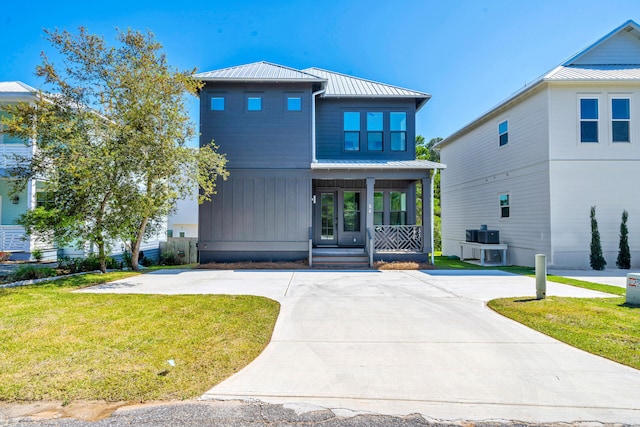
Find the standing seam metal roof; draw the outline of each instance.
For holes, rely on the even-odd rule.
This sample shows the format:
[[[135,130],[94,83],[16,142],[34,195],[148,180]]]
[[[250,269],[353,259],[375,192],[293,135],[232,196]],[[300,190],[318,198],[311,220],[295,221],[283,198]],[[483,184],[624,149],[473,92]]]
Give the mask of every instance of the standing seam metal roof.
[[[289,81],[304,81],[323,82],[325,79],[302,71],[287,67],[263,61],[254,63],[237,66],[206,72],[195,74],[194,78],[207,81],[218,80],[235,81],[258,80]]]

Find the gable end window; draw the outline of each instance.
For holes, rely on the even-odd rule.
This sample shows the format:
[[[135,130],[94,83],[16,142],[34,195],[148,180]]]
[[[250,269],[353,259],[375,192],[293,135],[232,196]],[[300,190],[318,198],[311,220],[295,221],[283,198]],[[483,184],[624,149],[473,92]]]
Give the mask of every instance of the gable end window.
[[[498,128],[499,132],[499,145],[502,146],[508,144],[508,121],[504,121],[499,124]]]
[[[211,111],[224,111],[225,109],[225,98],[223,97],[212,97],[211,100]]]
[[[248,97],[247,100],[247,110],[250,111],[262,111],[262,98],[260,97]]]
[[[344,151],[360,151],[360,112],[344,112],[343,117],[344,143]]]
[[[509,218],[510,216],[510,199],[509,194],[501,194],[499,195],[500,217],[503,218]]]
[[[598,98],[580,98],[580,143],[598,143]]]
[[[407,117],[406,112],[390,112],[390,121],[391,151],[407,151],[406,130],[406,125]]]
[[[630,98],[615,98],[611,100],[611,113],[612,121],[611,128],[612,142],[630,142]]]
[[[302,104],[301,103],[301,97],[296,97],[288,96],[287,99],[287,110],[290,111],[301,111]]]

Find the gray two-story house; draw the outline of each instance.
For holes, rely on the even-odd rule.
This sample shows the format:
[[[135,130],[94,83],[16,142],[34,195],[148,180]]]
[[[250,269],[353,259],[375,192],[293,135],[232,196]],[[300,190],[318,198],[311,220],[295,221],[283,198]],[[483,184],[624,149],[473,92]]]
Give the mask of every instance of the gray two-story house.
[[[362,257],[370,263],[375,259],[409,259],[425,261],[432,250],[432,175],[445,166],[437,163],[415,159],[415,114],[431,98],[428,94],[315,68],[300,70],[264,62],[196,74],[205,84],[200,93],[201,144],[215,141],[228,160],[229,179],[218,184],[218,190],[211,203],[201,204],[199,214],[199,242],[200,262],[250,260],[298,260],[308,258],[311,265],[324,261],[340,262],[335,256],[353,255]],[[422,215],[418,218],[417,185],[422,186]]]

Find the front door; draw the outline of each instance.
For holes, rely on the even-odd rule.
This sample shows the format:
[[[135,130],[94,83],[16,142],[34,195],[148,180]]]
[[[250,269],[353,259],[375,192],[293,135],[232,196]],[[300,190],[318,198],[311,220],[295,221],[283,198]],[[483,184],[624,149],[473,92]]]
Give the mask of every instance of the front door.
[[[319,226],[318,228],[319,234],[316,239],[317,245],[329,245],[333,246],[337,245],[337,224],[338,220],[337,203],[337,191],[332,191],[330,192],[320,192],[319,196],[320,200],[320,205]]]

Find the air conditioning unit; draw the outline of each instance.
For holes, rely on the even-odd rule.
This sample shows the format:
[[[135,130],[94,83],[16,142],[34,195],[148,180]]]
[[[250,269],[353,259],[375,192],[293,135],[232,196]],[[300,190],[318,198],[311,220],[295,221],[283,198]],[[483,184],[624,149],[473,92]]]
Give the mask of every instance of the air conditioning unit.
[[[478,241],[479,243],[490,244],[499,244],[499,231],[495,230],[478,230]]]
[[[471,229],[467,230],[466,231],[466,241],[469,242],[478,242],[478,230],[472,229],[474,230]]]

